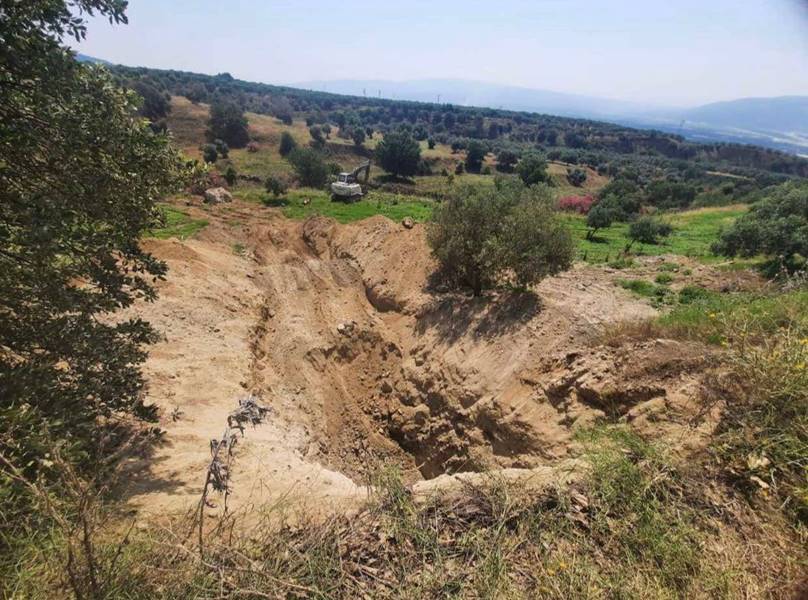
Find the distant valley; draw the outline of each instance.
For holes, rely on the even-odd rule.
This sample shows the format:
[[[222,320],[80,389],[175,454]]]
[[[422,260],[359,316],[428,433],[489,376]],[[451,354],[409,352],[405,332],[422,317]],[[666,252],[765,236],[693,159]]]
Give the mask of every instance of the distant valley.
[[[717,141],[753,144],[808,156],[808,96],[789,96],[769,98],[748,98],[708,104],[691,108],[676,108],[597,97],[455,79],[425,79],[404,81],[357,80],[310,81],[291,84],[295,87],[342,94],[428,102],[437,102],[468,106],[488,107],[610,121],[626,126],[657,129],[698,141]]]

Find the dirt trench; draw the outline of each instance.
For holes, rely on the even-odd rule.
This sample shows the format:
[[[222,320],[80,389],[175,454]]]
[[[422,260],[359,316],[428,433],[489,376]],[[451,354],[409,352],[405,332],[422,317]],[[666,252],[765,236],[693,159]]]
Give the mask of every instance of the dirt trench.
[[[138,306],[134,313],[153,322],[166,336],[151,352],[145,368],[149,381],[148,400],[160,405],[165,436],[152,455],[132,464],[131,504],[152,513],[183,510],[198,500],[207,463],[209,440],[218,436],[238,397],[252,392],[273,410],[268,422],[248,431],[240,442],[232,475],[234,508],[294,500],[293,505],[329,509],[365,498],[367,476],[381,461],[400,464],[407,480],[427,489],[454,483],[454,474],[501,469],[508,473],[541,473],[552,480],[555,466],[576,455],[575,430],[603,420],[621,421],[682,448],[699,444],[710,427],[691,428],[702,379],[709,370],[709,354],[700,346],[664,340],[648,340],[614,347],[592,347],[588,337],[606,323],[654,317],[655,310],[614,284],[618,274],[584,264],[542,282],[532,294],[492,293],[483,299],[442,291],[431,286],[434,270],[421,225],[409,230],[381,216],[344,226],[319,217],[302,223],[268,216],[265,210],[241,204],[206,215],[213,222],[194,240],[149,241],[148,249],[169,263],[169,278],[160,285],[158,302]]]
[[[263,303],[252,343],[254,358],[250,388],[279,408],[279,418],[304,424],[312,439],[306,453],[359,482],[378,461],[394,461],[403,466],[409,479],[432,478],[442,474],[505,468],[534,468],[570,455],[575,429],[605,419],[643,422],[673,420],[686,414],[698,391],[698,378],[689,376],[704,365],[703,350],[674,342],[653,342],[631,348],[588,350],[581,340],[601,323],[652,316],[649,306],[630,299],[598,270],[584,266],[540,284],[536,294],[498,294],[485,299],[431,290],[430,277],[434,271],[421,228],[408,230],[380,216],[352,226],[340,226],[320,217],[282,229],[266,227],[253,238]]]

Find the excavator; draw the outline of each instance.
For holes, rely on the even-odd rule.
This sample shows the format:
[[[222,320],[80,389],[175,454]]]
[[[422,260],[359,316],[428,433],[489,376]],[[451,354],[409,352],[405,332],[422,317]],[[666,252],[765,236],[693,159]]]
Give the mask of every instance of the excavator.
[[[351,172],[343,172],[338,175],[338,179],[331,184],[332,201],[340,201],[353,202],[362,197],[363,193],[362,188],[358,182],[361,174],[363,175],[362,182],[366,184],[369,178],[371,162],[367,160]]]

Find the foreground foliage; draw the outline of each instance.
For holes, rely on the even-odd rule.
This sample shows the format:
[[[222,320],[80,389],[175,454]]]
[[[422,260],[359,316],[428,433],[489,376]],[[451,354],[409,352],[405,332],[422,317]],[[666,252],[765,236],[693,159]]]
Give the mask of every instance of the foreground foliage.
[[[118,87],[104,69],[78,64],[71,53],[60,46],[62,36],[84,38],[83,20],[75,12],[97,12],[115,22],[124,22],[124,2],[109,0],[43,1],[2,4],[3,59],[0,63],[0,325],[0,499],[2,528],[19,526],[16,517],[35,518],[26,509],[26,492],[9,473],[12,466],[29,479],[54,476],[50,454],[56,446],[80,469],[100,470],[99,453],[111,449],[110,440],[129,417],[152,421],[155,409],[142,403],[143,378],[138,367],[145,357],[143,345],[156,340],[156,332],[140,319],[112,322],[108,315],[141,299],[154,299],[153,282],[164,275],[166,267],[138,245],[141,234],[161,219],[154,202],[166,193],[176,190],[185,176],[185,166],[164,135],[157,135],[137,113],[139,97]]]

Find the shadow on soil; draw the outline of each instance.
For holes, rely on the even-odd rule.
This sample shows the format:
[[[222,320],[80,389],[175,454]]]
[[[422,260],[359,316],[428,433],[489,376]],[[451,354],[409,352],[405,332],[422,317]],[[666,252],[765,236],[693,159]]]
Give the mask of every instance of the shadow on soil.
[[[419,314],[415,330],[421,335],[434,330],[441,340],[451,344],[470,332],[475,336],[493,337],[504,335],[521,327],[543,309],[540,297],[532,291],[498,291],[479,297],[470,297],[457,294],[446,295],[438,297]]]

